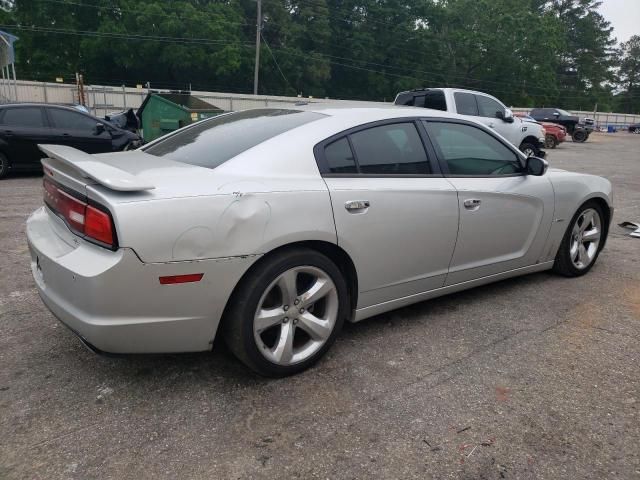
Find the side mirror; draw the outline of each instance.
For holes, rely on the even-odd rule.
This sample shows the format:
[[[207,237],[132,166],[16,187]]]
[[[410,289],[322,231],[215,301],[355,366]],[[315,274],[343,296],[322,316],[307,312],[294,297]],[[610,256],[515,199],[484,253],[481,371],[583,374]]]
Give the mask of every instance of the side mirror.
[[[496,118],[498,118],[502,120],[507,123],[513,123],[514,121],[514,117],[512,112],[510,109],[506,109],[503,111],[496,111]]]
[[[95,130],[95,134],[97,135],[101,134],[105,131],[105,127],[104,124],[100,123],[96,123]]]
[[[548,162],[541,158],[533,156],[527,158],[526,163],[526,170],[527,174],[537,176],[543,176],[546,172],[548,168]]]

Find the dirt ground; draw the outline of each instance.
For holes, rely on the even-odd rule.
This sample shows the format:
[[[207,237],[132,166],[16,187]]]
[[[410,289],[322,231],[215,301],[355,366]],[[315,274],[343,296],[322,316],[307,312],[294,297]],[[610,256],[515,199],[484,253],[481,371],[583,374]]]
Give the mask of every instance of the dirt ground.
[[[249,373],[217,342],[214,353],[110,358],[93,355],[45,309],[36,292],[30,274],[24,226],[27,215],[41,204],[41,179],[34,175],[13,177],[0,183],[0,479],[246,478],[355,479],[373,478],[554,479],[640,479],[640,239],[628,237],[624,230],[614,225],[607,246],[591,273],[577,280],[541,273],[502,282],[401,309],[356,325],[348,325],[328,355],[314,368],[290,379],[266,380]],[[615,224],[625,220],[640,221],[640,134],[595,134],[586,144],[565,143],[547,155],[552,166],[605,176],[615,184]]]

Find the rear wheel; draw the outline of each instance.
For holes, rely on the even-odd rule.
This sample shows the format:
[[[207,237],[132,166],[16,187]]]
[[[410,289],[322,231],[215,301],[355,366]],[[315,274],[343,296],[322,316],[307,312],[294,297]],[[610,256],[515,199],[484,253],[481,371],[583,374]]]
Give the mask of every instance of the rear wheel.
[[[0,179],[1,179],[5,178],[8,174],[10,166],[8,158],[2,153],[0,153]]]
[[[635,127],[632,131],[632,133],[639,134],[640,134],[640,127]]]
[[[520,146],[520,151],[524,153],[527,157],[536,156],[538,153],[538,149],[532,144],[527,142],[523,142]]]
[[[557,254],[553,268],[557,273],[569,277],[574,277],[583,275],[591,269],[597,259],[604,236],[604,216],[600,206],[594,202],[586,202],[574,216],[566,232]]]
[[[245,278],[232,298],[224,319],[223,331],[228,346],[237,357],[251,369],[265,376],[282,377],[300,372],[314,364],[330,347],[341,328],[348,309],[346,283],[340,271],[334,263],[322,254],[310,249],[297,249],[278,253],[266,258]]]

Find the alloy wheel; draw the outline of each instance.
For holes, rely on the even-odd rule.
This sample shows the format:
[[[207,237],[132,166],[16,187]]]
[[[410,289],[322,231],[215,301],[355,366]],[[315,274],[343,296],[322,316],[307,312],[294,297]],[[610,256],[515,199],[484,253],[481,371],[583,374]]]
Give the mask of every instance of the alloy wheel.
[[[570,257],[574,267],[580,270],[587,268],[594,260],[598,250],[602,231],[600,215],[595,209],[590,208],[583,211],[576,221],[573,228],[570,243]]]
[[[311,357],[324,345],[331,335],[337,320],[339,305],[337,288],[329,275],[319,268],[311,266],[297,266],[287,270],[274,279],[262,295],[254,316],[253,327],[254,338],[261,354],[272,363],[287,366],[304,361]]]

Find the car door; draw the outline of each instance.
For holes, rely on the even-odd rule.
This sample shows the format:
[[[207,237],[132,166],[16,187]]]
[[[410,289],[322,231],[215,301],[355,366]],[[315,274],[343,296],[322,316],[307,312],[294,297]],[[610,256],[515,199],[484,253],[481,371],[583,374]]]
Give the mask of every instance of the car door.
[[[460,219],[458,238],[445,285],[451,285],[535,264],[541,258],[552,220],[554,208],[554,192],[547,176],[526,175],[522,157],[515,149],[477,124],[448,120],[430,120],[425,122],[430,139],[436,151],[446,178],[455,186],[458,192]]]
[[[478,120],[485,125],[497,132],[517,147],[519,142],[519,133],[522,128],[527,128],[520,119],[513,119],[513,122],[509,123],[497,117],[500,111],[503,115],[506,111],[506,107],[495,99],[486,95],[474,94],[477,102],[479,115]]]
[[[401,119],[367,125],[335,136],[316,146],[315,151],[319,166],[330,192],[339,245],[347,251],[353,260],[358,273],[359,285],[358,309],[391,300],[441,287],[444,283],[456,240],[458,225],[458,206],[456,189],[440,173],[434,154],[428,155],[424,144],[426,137],[422,126],[418,121]]]
[[[40,159],[45,156],[38,148],[38,143],[45,143],[48,139],[47,135],[48,131],[46,124],[46,119],[40,106],[34,105],[9,107],[4,109],[0,118],[0,147],[8,158],[14,169],[31,169],[40,167]]]
[[[88,115],[68,109],[60,107],[48,107],[46,111],[50,120],[55,141],[54,143],[68,145],[79,149],[89,153],[103,153],[112,151],[112,138],[107,128],[103,128],[101,132],[97,127],[100,122],[96,119]]]

